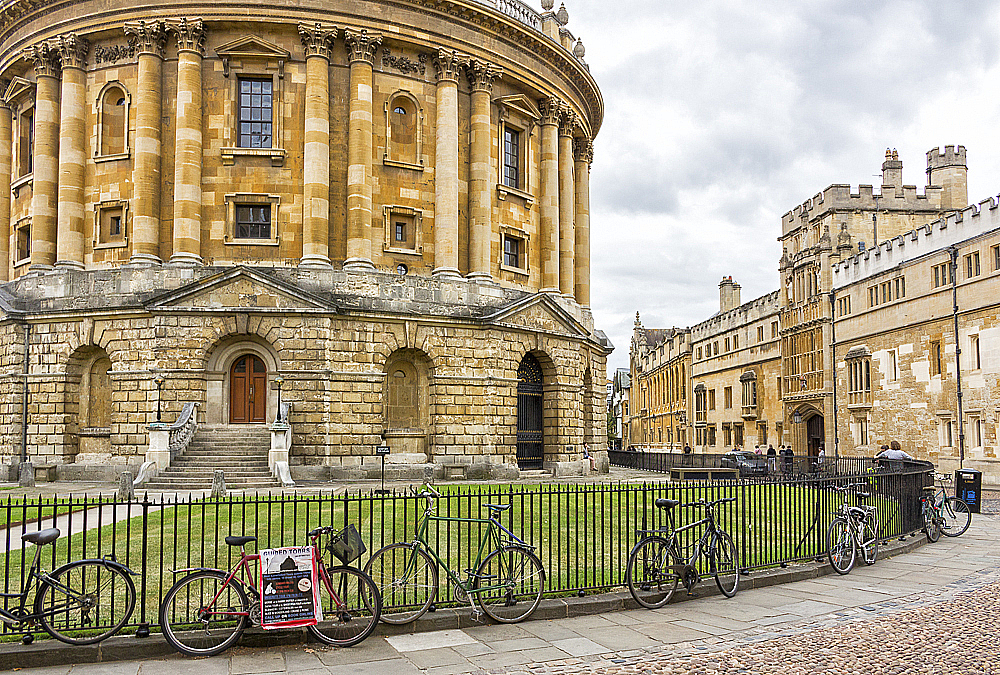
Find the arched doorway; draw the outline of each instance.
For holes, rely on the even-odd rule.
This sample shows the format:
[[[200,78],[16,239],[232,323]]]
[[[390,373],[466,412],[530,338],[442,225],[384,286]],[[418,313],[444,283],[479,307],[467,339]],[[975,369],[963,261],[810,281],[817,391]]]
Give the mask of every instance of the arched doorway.
[[[823,415],[817,414],[809,418],[806,425],[807,429],[807,438],[808,456],[813,457],[818,456],[820,447],[823,446],[825,437],[824,420]]]
[[[517,371],[518,386],[517,391],[517,440],[516,455],[519,468],[527,470],[543,468],[543,380],[541,366],[533,355],[526,354]]]
[[[267,367],[257,355],[247,354],[236,358],[230,370],[230,410],[229,423],[234,424],[266,423]]]

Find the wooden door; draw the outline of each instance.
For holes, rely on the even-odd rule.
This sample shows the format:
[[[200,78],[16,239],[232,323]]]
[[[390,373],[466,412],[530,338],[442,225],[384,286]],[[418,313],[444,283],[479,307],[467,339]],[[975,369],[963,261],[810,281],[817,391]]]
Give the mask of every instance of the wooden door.
[[[238,358],[233,364],[230,375],[230,423],[239,424],[262,423],[266,422],[266,399],[267,377],[266,367],[262,360],[253,355],[245,355]]]

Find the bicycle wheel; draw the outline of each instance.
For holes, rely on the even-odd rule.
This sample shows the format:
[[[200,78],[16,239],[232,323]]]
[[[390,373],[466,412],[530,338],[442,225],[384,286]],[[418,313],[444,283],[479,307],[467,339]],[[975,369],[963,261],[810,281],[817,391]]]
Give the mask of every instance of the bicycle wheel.
[[[717,531],[714,542],[710,551],[710,562],[714,568],[714,574],[716,583],[721,592],[727,597],[732,597],[737,593],[739,580],[739,573],[738,554],[734,543],[730,535],[723,531]]]
[[[630,553],[626,567],[625,582],[632,596],[641,606],[651,609],[661,608],[670,601],[678,585],[679,577],[674,571],[669,543],[664,538],[657,536],[649,536],[637,543]]]
[[[309,631],[321,641],[332,645],[344,647],[358,644],[370,635],[375,628],[381,615],[382,603],[378,589],[370,577],[359,569],[347,566],[340,566],[328,569],[330,585],[326,586],[325,580],[320,579],[323,622],[308,627]]]
[[[237,582],[225,584],[226,575],[220,571],[199,571],[182,578],[171,587],[162,601],[160,609],[160,624],[165,638],[177,651],[190,656],[209,656],[218,654],[237,642],[246,626],[249,612],[249,603],[242,585]]]
[[[941,509],[943,519],[942,534],[951,537],[956,537],[966,532],[970,525],[972,516],[971,511],[967,503],[962,499],[955,497],[948,497]]]
[[[873,565],[877,559],[879,543],[877,528],[870,520],[866,520],[860,527],[860,536],[859,547],[861,551],[861,558],[865,565]]]
[[[829,529],[827,538],[828,548],[828,555],[831,565],[836,572],[843,575],[849,573],[854,566],[856,553],[854,543],[854,539],[849,523],[841,517],[833,520]]]
[[[516,623],[526,618],[538,607],[544,590],[545,574],[541,563],[533,553],[516,546],[507,546],[490,553],[477,570],[472,590],[484,612],[498,623]]]
[[[923,517],[924,523],[924,530],[927,540],[932,543],[938,541],[941,535],[941,525],[936,514],[936,510],[929,505],[925,505]]]
[[[127,572],[97,560],[82,560],[65,565],[49,575],[49,581],[41,582],[35,600],[35,613],[40,615],[38,620],[41,626],[53,637],[68,644],[83,645],[96,643],[118,632],[131,616],[137,599],[134,584]]]
[[[407,543],[395,543],[384,547],[371,556],[364,569],[373,581],[381,594],[383,612],[380,619],[384,622],[397,625],[413,621],[425,613],[435,598],[438,588],[438,573],[436,564],[424,550]]]

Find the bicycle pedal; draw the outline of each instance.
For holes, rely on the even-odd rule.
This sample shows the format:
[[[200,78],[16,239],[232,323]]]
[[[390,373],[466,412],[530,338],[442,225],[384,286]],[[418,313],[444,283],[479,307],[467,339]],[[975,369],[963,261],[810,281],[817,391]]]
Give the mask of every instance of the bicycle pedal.
[[[483,622],[482,618],[483,612],[477,609],[473,609],[471,613],[471,619],[476,622],[481,623]]]

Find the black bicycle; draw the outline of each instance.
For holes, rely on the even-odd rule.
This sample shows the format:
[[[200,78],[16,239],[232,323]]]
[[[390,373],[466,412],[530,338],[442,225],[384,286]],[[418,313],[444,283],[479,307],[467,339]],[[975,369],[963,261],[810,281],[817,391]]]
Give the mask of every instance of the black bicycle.
[[[118,633],[132,615],[136,600],[136,591],[131,577],[136,573],[110,556],[97,559],[86,559],[69,562],[49,574],[40,568],[41,547],[56,541],[60,535],[59,529],[52,528],[22,535],[21,540],[36,545],[34,557],[19,593],[0,593],[0,598],[18,599],[18,607],[11,609],[0,608],[0,620],[8,624],[25,625],[38,624],[53,637],[66,643],[76,645],[94,644]],[[32,586],[38,586],[32,603],[28,604],[28,596]],[[21,640],[29,645],[34,637],[28,632]]]
[[[642,537],[629,554],[625,580],[630,593],[641,606],[653,609],[665,606],[671,599],[680,581],[690,593],[701,577],[698,564],[700,558],[707,558],[708,574],[713,575],[720,591],[727,597],[732,597],[737,593],[739,580],[738,555],[732,537],[716,525],[714,510],[718,504],[737,501],[733,496],[712,501],[701,500],[684,504],[672,499],[655,499],[655,506],[666,511],[666,527],[652,530],[638,530],[637,535]],[[678,527],[674,526],[674,509],[688,507],[701,508],[705,510],[703,519]],[[695,543],[690,556],[685,556],[678,534],[705,524],[704,530]]]

